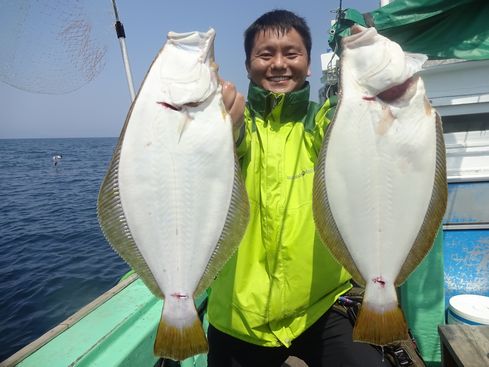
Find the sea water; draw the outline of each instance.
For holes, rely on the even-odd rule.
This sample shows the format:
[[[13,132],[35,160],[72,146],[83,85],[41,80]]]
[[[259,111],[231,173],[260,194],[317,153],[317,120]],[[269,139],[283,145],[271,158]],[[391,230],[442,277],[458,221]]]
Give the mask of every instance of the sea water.
[[[130,269],[111,248],[101,233],[96,214],[96,204],[99,187],[108,167],[117,139],[113,138],[88,138],[84,139],[16,139],[0,140],[0,362],[27,344],[34,340],[116,284],[120,277]]]

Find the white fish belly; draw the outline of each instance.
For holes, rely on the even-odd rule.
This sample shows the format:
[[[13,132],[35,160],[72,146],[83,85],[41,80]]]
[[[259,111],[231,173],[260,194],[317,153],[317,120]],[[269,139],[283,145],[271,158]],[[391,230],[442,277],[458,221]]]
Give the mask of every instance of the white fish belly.
[[[335,118],[335,124],[332,129],[325,160],[325,175],[328,200],[333,217],[354,262],[367,284],[380,280],[392,286],[422,226],[431,199],[436,166],[436,127],[433,114],[427,115],[423,106],[425,93],[418,93],[407,107],[388,109],[377,101],[360,99],[356,96],[343,95],[341,110]],[[347,105],[350,96],[355,105]],[[424,91],[422,84],[418,86]]]
[[[177,294],[192,295],[216,246],[224,225],[231,198],[234,174],[234,152],[231,122],[222,112],[220,99],[216,95],[205,109],[177,111],[159,105],[151,95],[138,97],[148,103],[134,106],[122,146],[119,170],[119,184],[121,201],[132,236],[164,295]],[[150,94],[152,89],[148,87],[145,92]]]

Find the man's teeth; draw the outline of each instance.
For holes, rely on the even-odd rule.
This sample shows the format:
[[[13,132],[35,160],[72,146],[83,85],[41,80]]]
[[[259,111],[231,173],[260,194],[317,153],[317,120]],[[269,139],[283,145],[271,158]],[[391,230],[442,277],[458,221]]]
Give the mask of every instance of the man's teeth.
[[[291,78],[287,76],[278,76],[276,77],[270,77],[269,80],[274,81],[279,81],[288,80]]]

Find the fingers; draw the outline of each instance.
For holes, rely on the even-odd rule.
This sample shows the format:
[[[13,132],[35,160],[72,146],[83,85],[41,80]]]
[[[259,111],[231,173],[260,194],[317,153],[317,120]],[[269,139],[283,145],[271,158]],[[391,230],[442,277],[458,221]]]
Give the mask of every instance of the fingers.
[[[234,126],[235,130],[240,128],[243,123],[244,119],[244,115],[245,101],[244,96],[239,93],[236,89],[235,85],[227,81],[221,80],[223,102],[226,109],[230,116]]]
[[[231,83],[227,81],[221,79],[220,81],[222,88],[222,93],[223,101],[227,111],[229,111],[231,108],[233,104],[235,99],[236,99],[237,91],[234,85]]]

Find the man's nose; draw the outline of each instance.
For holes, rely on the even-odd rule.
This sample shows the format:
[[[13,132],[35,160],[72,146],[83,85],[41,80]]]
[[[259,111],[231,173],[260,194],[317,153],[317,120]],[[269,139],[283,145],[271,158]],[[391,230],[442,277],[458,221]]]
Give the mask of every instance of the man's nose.
[[[286,61],[283,55],[279,53],[280,54],[276,54],[272,60],[272,65],[271,65],[273,69],[278,69],[285,68],[286,64]]]

